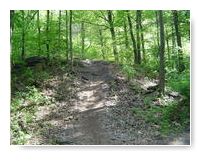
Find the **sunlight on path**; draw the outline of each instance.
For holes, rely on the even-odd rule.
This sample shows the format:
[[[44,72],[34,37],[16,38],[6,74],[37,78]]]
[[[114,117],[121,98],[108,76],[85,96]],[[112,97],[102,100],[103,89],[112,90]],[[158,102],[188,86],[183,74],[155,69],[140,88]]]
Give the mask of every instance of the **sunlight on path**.
[[[89,90],[85,89],[77,93],[77,98],[79,99],[76,103],[74,107],[74,109],[78,110],[80,112],[86,111],[87,110],[100,108],[106,106],[112,106],[116,105],[117,101],[117,96],[111,97],[110,97],[108,101],[107,95],[105,90],[104,92],[104,90],[109,88],[108,84],[101,80],[97,81],[88,83],[81,87],[89,88],[87,89],[95,88],[91,90]]]

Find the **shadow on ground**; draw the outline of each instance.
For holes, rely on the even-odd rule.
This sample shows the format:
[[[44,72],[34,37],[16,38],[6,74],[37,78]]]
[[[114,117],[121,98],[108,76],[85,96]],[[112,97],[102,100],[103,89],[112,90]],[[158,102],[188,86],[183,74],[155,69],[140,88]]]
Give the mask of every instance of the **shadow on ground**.
[[[188,139],[178,139],[162,137],[158,132],[158,126],[150,125],[141,120],[138,120],[134,117],[130,108],[134,106],[144,106],[144,104],[138,97],[138,92],[131,91],[131,89],[123,75],[118,73],[117,68],[120,66],[103,61],[90,61],[84,60],[80,66],[76,68],[73,76],[69,74],[65,73],[58,75],[56,80],[50,82],[49,91],[51,91],[56,100],[56,106],[46,107],[39,110],[37,121],[42,122],[41,126],[38,130],[38,134],[28,143],[32,144],[35,143],[41,145],[54,145],[58,144],[65,145],[157,145],[176,144],[180,143],[180,145],[188,144]]]

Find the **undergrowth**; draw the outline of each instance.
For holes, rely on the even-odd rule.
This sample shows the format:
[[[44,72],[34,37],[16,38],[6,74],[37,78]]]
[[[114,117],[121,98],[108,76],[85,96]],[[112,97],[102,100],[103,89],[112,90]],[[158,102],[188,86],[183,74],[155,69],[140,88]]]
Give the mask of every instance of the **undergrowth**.
[[[157,106],[153,105],[153,101],[152,100],[153,98],[146,97],[143,101],[144,101],[145,105],[144,107],[132,107],[132,110],[134,117],[138,117],[137,118],[142,120],[146,122],[144,123],[157,125],[160,127],[159,131],[164,135],[175,134],[181,131],[187,130],[188,127],[190,123],[190,106],[187,106],[182,103],[175,102],[173,103],[169,103],[162,106]]]
[[[55,102],[55,98],[44,95],[41,91],[42,85],[44,81],[44,80],[50,78],[52,73],[47,70],[43,70],[39,71],[34,68],[27,67],[23,67],[23,71],[22,69],[19,75],[19,73],[15,73],[11,75],[11,86],[12,92],[11,96],[10,113],[11,114],[10,121],[10,143],[13,145],[24,145],[34,134],[33,126],[35,126],[36,120],[36,116],[37,108],[45,104],[54,104]],[[57,70],[63,70],[63,66],[58,66]]]

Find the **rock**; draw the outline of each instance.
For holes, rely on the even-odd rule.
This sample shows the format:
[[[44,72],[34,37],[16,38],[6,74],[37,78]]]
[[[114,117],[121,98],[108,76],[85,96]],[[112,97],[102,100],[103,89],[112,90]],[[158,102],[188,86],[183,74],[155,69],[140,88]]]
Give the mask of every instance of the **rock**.
[[[178,97],[179,96],[178,92],[172,92],[167,95],[174,97]]]
[[[155,137],[158,137],[162,134],[158,131],[157,131],[154,133]]]
[[[84,76],[81,76],[81,78],[85,80],[90,80]]]
[[[72,144],[73,142],[73,141],[68,139],[58,138],[57,140],[56,138],[56,143],[60,145]]]
[[[156,91],[158,89],[159,85],[157,83],[156,85],[150,86],[146,89],[148,90],[152,90]]]
[[[25,59],[26,66],[30,67],[34,66],[39,63],[46,63],[47,62],[47,58],[42,56],[33,56],[35,57],[30,57]]]
[[[147,90],[145,93],[145,94],[149,94],[154,92],[154,90]]]
[[[16,74],[19,75],[23,73],[25,69],[25,64],[23,63],[16,63],[14,64],[13,64],[11,68],[11,72],[12,74]]]
[[[73,119],[73,116],[69,116],[65,118],[64,121],[68,121]]]

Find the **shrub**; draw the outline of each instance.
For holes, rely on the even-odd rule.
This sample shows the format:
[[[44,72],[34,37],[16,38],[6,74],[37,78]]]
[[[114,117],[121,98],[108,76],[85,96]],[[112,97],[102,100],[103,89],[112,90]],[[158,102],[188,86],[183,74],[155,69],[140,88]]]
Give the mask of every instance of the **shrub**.
[[[136,75],[135,70],[133,69],[134,68],[128,65],[122,65],[122,69],[125,73],[129,81],[130,81],[130,79]]]
[[[177,91],[181,94],[186,97],[187,101],[189,101],[190,97],[190,74],[189,70],[186,70],[186,71],[180,74],[179,74],[175,72],[171,72],[169,76],[170,76],[169,79],[170,79],[168,83],[168,84],[173,90]]]

